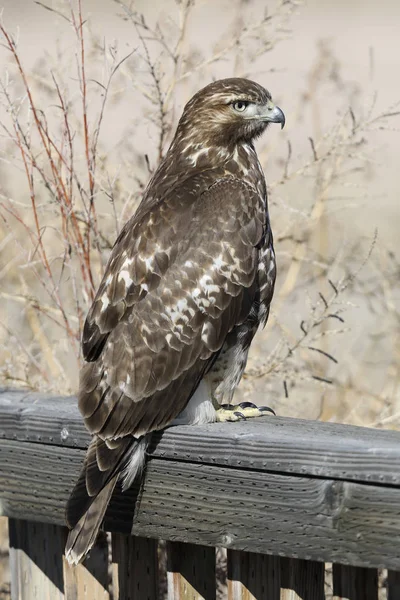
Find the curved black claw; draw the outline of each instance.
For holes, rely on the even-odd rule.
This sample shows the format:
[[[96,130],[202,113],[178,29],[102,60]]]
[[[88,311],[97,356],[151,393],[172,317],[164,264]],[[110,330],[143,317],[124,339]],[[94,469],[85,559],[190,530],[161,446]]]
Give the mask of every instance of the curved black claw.
[[[247,402],[242,402],[238,405],[241,409],[252,408],[257,408],[257,406],[253,403],[249,402],[245,401]]]
[[[271,408],[266,406],[261,406],[263,407],[259,407],[260,412],[269,412],[276,416],[276,415],[275,411]]]
[[[233,414],[239,419],[237,420],[242,420],[246,421],[247,420],[245,416],[240,412],[239,411],[235,411]]]
[[[235,405],[229,404],[224,404],[220,405],[220,408],[224,410],[226,410],[233,411],[235,407],[233,406]]]

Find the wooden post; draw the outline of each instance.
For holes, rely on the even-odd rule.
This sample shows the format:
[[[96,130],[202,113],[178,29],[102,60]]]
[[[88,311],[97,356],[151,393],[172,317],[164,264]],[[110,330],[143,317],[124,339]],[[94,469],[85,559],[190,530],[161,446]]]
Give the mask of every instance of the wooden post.
[[[64,527],[59,526],[13,519],[9,519],[10,556],[11,584],[12,598],[16,600],[64,600],[63,561],[63,554],[65,539]]]
[[[167,566],[168,598],[175,600],[216,600],[215,554],[215,548],[178,542],[167,542]]]
[[[228,564],[228,600],[262,600],[266,598],[269,600],[279,600],[280,596],[280,579],[279,558],[264,554],[259,554],[241,551],[228,550],[227,556]]]
[[[157,544],[156,540],[119,534],[112,534],[112,571],[114,600],[153,600],[158,598],[158,567]]]
[[[109,592],[108,551],[108,543],[106,533],[100,532],[95,544],[91,550],[89,555],[82,564],[75,566],[70,565],[64,557],[64,574],[65,600],[109,600],[110,596]]]
[[[378,600],[378,573],[376,569],[373,569],[336,564],[334,564],[332,573],[333,583],[333,600]]]
[[[387,589],[387,600],[400,600],[400,571],[392,571],[388,570]]]
[[[8,519],[5,517],[0,517],[0,599],[2,598],[2,594],[7,598],[7,594],[10,595],[10,580],[9,557],[9,544],[8,523]]]
[[[324,584],[325,565],[319,562],[290,558],[281,558],[281,600],[324,600],[325,597]]]

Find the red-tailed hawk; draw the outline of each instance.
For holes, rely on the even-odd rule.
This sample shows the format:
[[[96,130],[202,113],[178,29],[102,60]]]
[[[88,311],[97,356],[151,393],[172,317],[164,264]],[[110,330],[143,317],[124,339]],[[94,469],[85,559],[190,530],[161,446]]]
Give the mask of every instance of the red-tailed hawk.
[[[79,479],[69,499],[66,516],[70,531],[65,552],[70,563],[79,563],[93,545],[116,483],[121,478],[125,490],[141,472],[151,432],[162,429],[174,421],[193,424],[255,416],[264,412],[248,402],[236,408],[228,406],[245,368],[249,347],[258,327],[266,323],[273,293],[276,270],[272,236],[268,214],[266,182],[252,141],[264,132],[269,122],[285,124],[284,112],[273,104],[269,92],[256,83],[245,79],[233,78],[214,82],[198,92],[186,105],[171,146],[148,186],[138,209],[122,230],[114,246],[103,278],[85,323],[82,344],[85,362],[80,375],[79,408],[92,438]]]

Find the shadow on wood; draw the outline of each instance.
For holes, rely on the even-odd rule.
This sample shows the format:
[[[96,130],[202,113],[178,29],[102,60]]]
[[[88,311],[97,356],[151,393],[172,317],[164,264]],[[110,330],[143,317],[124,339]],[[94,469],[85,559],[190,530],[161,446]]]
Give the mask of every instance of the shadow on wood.
[[[269,600],[280,600],[280,561],[279,557],[254,553],[228,550],[227,556],[228,572],[228,600],[250,600],[262,598],[266,598]]]
[[[343,599],[348,600],[378,600],[378,573],[376,569],[371,569],[359,567],[355,567],[346,565],[334,564],[332,573],[333,581],[333,596],[339,600]]]
[[[137,600],[152,600],[158,598],[158,565],[157,540],[155,540],[118,534],[112,534],[112,573],[114,600],[125,600],[131,598]]]
[[[213,548],[179,542],[167,542],[167,556],[168,598],[176,600],[215,600],[216,594],[215,563],[215,549]]]
[[[64,538],[60,534],[60,526],[9,519],[11,582],[12,597],[21,600],[62,600],[64,596],[63,561]]]
[[[324,563],[291,558],[281,558],[281,600],[319,600],[325,598],[324,589]]]
[[[400,597],[400,571],[390,571],[389,569],[387,580],[387,590],[388,600],[398,600]]]

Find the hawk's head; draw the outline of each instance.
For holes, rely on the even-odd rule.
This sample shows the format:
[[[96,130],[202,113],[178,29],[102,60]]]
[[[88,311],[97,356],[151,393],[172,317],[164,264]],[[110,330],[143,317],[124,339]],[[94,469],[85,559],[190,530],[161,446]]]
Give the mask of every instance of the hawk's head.
[[[269,123],[281,123],[282,128],[285,123],[285,117],[281,109],[273,104],[270,93],[264,88],[255,82],[241,78],[231,78],[217,81],[210,84],[195,94],[185,107],[177,129],[177,137],[190,143],[216,146],[233,147],[240,141],[249,142],[263,133]]]

